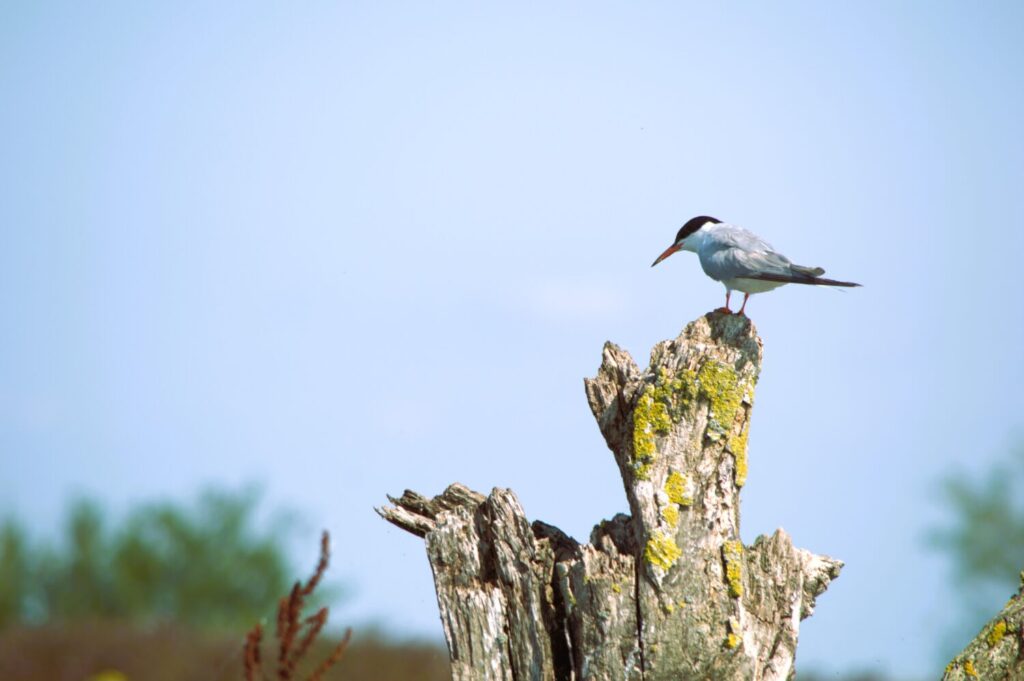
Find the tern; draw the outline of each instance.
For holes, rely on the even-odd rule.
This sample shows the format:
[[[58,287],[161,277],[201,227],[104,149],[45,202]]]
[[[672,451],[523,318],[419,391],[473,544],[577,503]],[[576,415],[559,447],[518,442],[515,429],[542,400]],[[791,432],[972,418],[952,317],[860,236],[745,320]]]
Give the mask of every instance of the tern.
[[[821,286],[856,287],[860,284],[823,278],[825,270],[819,267],[808,267],[795,264],[754,233],[708,216],[698,216],[689,220],[679,230],[673,243],[652,263],[652,267],[679,250],[697,252],[703,271],[711,278],[722,283],[726,289],[726,304],[718,310],[732,315],[729,303],[732,290],[744,292],[744,299],[738,314],[745,316],[745,306],[751,294],[766,292],[790,283]]]

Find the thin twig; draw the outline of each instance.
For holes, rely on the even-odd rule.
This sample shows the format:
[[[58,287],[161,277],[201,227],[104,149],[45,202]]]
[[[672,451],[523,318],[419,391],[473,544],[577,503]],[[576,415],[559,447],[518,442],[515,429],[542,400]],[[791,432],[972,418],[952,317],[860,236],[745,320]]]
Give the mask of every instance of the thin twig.
[[[260,678],[263,676],[260,652],[260,646],[262,638],[262,627],[258,622],[247,634],[244,649],[244,668],[246,681],[256,681],[258,671]]]
[[[289,597],[282,600],[279,606],[278,622],[283,622],[283,628],[279,635],[278,677],[279,681],[287,681],[291,679],[294,666],[294,662],[291,658],[290,654],[299,626],[299,619],[304,598],[300,583],[296,582],[293,587]]]
[[[329,545],[329,535],[327,531],[324,531],[321,536],[320,553],[320,557],[315,571],[302,590],[303,596],[309,596],[319,583],[328,566],[330,554]]]
[[[292,653],[291,659],[294,667],[295,663],[304,657],[326,623],[328,614],[328,607],[322,607],[318,612],[306,619],[304,625],[307,630]]]
[[[303,620],[302,613],[306,600],[320,583],[329,563],[329,534],[325,531],[321,537],[319,561],[311,577],[304,585],[300,582],[295,583],[288,595],[279,599],[275,627],[275,637],[278,642],[276,681],[290,681],[299,664],[308,653],[325,626],[328,618],[328,607],[322,607],[317,612]],[[245,680],[250,681],[265,680],[260,651],[263,635],[262,626],[257,624],[248,632],[243,653]],[[321,681],[325,673],[341,659],[351,639],[351,629],[347,629],[341,640],[327,657],[308,678],[308,681]]]
[[[349,627],[346,631],[342,639],[332,652],[330,656],[326,659],[320,665],[309,678],[309,681],[321,681],[323,675],[341,659],[351,638],[352,631]]]

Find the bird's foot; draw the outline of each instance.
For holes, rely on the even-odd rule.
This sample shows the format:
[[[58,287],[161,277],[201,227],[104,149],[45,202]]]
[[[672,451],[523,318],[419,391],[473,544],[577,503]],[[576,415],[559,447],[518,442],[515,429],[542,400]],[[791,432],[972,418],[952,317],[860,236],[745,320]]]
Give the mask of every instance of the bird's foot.
[[[730,308],[723,306],[712,311],[715,312],[725,314],[733,314],[733,313]]]

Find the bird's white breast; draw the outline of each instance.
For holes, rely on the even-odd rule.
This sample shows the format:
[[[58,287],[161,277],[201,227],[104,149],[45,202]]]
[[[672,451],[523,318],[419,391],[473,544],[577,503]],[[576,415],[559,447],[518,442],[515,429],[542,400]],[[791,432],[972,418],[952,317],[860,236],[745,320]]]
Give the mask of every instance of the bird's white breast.
[[[784,285],[784,282],[765,281],[756,279],[736,278],[721,280],[728,290],[739,290],[744,293],[753,294],[765,292],[769,291]]]

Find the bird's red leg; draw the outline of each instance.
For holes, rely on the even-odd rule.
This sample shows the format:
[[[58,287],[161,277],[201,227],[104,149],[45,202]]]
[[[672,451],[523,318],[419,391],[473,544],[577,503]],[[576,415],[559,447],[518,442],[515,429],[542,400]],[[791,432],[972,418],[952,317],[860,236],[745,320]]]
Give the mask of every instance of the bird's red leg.
[[[738,314],[742,316],[745,316],[744,310],[748,299],[749,299],[750,294],[749,293],[745,293],[743,302],[739,311]]]
[[[725,306],[714,311],[726,314],[733,314],[729,306],[730,301],[731,291],[727,289]]]

